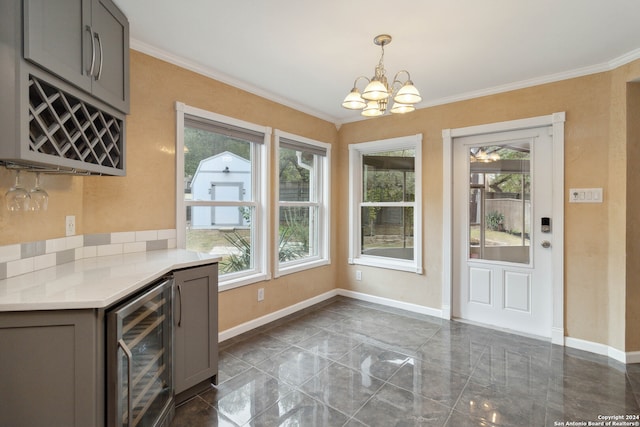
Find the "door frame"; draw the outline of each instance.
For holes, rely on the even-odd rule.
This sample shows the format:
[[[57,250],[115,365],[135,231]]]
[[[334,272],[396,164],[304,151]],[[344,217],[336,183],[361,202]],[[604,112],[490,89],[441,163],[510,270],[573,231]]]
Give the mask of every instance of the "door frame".
[[[443,225],[442,248],[442,318],[452,319],[453,255],[453,146],[455,138],[477,135],[542,127],[552,127],[552,171],[553,181],[552,185],[553,239],[553,247],[552,260],[553,267],[552,282],[552,319],[551,342],[560,345],[564,345],[564,134],[565,112],[557,112],[550,115],[453,129],[442,129],[443,147]]]

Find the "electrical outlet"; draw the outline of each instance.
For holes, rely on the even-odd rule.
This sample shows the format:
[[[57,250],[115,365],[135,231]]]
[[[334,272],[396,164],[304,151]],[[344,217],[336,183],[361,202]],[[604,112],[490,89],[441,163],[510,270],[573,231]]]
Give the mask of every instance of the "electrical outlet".
[[[65,224],[66,236],[74,236],[76,233],[76,229],[75,216],[71,215],[67,216],[66,217]]]
[[[356,279],[357,281],[361,281],[362,279],[362,271],[358,270],[356,270]]]
[[[264,300],[264,288],[259,288],[258,291],[257,299],[259,302]]]

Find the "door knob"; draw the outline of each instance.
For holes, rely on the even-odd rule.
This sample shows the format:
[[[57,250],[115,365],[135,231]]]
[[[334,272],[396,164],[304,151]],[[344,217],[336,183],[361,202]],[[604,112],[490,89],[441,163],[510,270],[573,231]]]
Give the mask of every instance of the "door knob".
[[[548,241],[546,240],[541,242],[541,246],[544,248],[549,248],[551,247],[551,243]]]

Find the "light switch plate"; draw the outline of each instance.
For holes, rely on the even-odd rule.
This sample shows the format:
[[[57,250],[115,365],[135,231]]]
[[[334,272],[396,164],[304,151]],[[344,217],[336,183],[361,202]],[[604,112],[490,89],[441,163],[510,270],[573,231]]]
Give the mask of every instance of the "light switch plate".
[[[603,188],[571,188],[569,191],[569,203],[603,203]]]

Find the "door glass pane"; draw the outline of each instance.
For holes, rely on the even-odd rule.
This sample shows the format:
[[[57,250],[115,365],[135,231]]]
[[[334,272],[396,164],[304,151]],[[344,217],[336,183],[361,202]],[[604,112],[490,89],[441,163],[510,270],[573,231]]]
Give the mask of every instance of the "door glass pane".
[[[530,259],[531,204],[530,147],[529,141],[516,141],[502,145],[482,146],[471,147],[469,151],[470,165],[469,216],[469,258],[510,262],[529,264]]]

